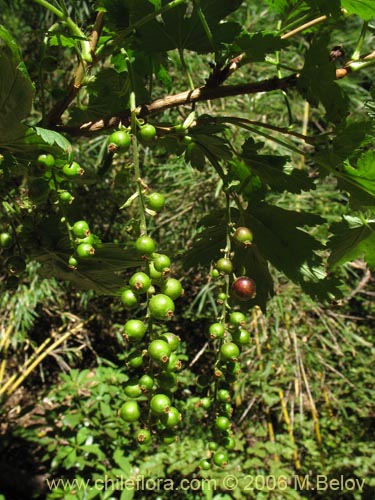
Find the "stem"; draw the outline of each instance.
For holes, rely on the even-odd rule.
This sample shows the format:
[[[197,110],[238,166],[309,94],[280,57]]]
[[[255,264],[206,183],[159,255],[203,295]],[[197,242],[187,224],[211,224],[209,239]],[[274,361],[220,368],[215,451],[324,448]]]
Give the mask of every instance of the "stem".
[[[197,13],[202,25],[208,40],[216,56],[216,52],[215,45],[212,33],[210,28],[208,24],[204,13],[200,5],[200,0],[194,0],[194,4],[197,10]]]
[[[365,21],[363,24],[359,39],[358,40],[355,50],[353,53],[352,58],[353,61],[357,61],[359,60],[361,55],[362,49],[366,34],[368,26],[368,22]]]
[[[327,16],[325,15],[324,15],[307,22],[291,31],[286,33],[283,35],[281,35],[281,39],[285,40],[286,39],[290,38],[304,30],[309,28],[326,20],[327,20]]]
[[[68,15],[52,5],[46,0],[35,0],[33,1],[42,6],[53,13],[67,25],[70,30],[72,34],[80,39],[81,49],[81,55],[83,60],[87,62],[92,62],[92,59],[90,51],[90,45],[86,38],[85,34],[82,31],[78,26]]]
[[[133,161],[135,178],[137,185],[137,191],[139,203],[140,223],[140,234],[147,234],[146,211],[143,194],[143,183],[141,177],[137,136],[137,118],[136,97],[134,89],[134,77],[131,62],[128,54],[124,51],[128,71],[131,84],[130,101],[130,115],[131,131],[132,157]]]
[[[194,90],[194,85],[190,71],[186,63],[183,52],[183,49],[179,49],[178,52],[181,64],[185,73],[187,77],[189,86],[191,90]]]

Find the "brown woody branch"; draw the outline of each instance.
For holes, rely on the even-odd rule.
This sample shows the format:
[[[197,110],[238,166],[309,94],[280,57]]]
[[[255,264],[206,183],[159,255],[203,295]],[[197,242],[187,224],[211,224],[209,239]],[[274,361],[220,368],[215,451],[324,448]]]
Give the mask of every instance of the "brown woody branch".
[[[238,85],[230,85],[204,86],[177,94],[164,97],[156,100],[149,104],[142,105],[139,110],[139,117],[144,117],[161,112],[167,109],[185,105],[191,105],[197,102],[206,101],[234,96],[279,90],[285,90],[296,87],[299,75],[293,74],[283,78],[273,78],[265,80]],[[120,123],[126,124],[129,120],[130,112],[126,111],[123,113],[93,122],[93,121],[85,123],[80,126],[59,126],[55,129],[73,136],[88,136],[94,133],[118,127]],[[336,79],[340,79],[346,76],[354,70],[351,65],[356,62],[350,61],[344,67],[336,69]],[[365,64],[371,62],[375,59],[375,50],[360,60]]]
[[[276,90],[285,90],[296,86],[298,77],[294,74],[280,79],[275,77],[271,79],[239,85],[226,85],[215,87],[211,87],[203,86],[196,89],[158,99],[149,104],[146,104],[140,107],[139,116],[143,117],[162,112],[167,109],[184,105],[190,105],[199,102],[240,95],[251,94]],[[56,127],[59,131],[67,133],[72,136],[86,136],[96,132],[117,127],[120,122],[127,123],[129,119],[129,112],[127,111],[118,115],[92,122],[85,123],[78,127],[72,127],[66,126]]]
[[[78,65],[72,81],[69,86],[66,96],[56,103],[56,104],[47,115],[47,125],[51,127],[55,126],[60,120],[62,115],[77,95],[81,87],[86,72],[89,66],[82,59]],[[98,42],[104,23],[104,12],[98,12],[89,41],[91,54],[94,57],[95,52]]]

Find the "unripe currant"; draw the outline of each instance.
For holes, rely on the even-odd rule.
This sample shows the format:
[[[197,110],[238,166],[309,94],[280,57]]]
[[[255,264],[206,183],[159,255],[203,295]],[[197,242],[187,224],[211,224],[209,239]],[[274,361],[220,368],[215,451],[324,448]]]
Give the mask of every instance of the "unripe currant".
[[[82,243],[77,246],[76,251],[78,257],[82,259],[86,259],[92,257],[95,253],[95,249],[91,244],[87,243]]]
[[[108,151],[112,153],[123,153],[129,150],[131,142],[131,137],[126,130],[117,130],[110,135],[108,141]]]
[[[127,422],[134,422],[139,420],[140,416],[141,415],[139,406],[137,402],[135,401],[127,401],[121,406],[119,414],[121,418]]]
[[[169,361],[169,357],[171,353],[171,349],[168,343],[163,340],[157,339],[151,342],[148,347],[148,352],[151,358],[156,361],[164,364]]]
[[[210,325],[209,330],[209,335],[211,339],[223,338],[224,336],[225,331],[224,326],[220,323],[214,323]]]
[[[0,234],[0,247],[6,249],[12,246],[13,242],[13,238],[11,234],[7,232],[4,232]]]
[[[73,226],[72,227],[72,231],[75,237],[80,238],[84,238],[90,235],[90,230],[89,226],[87,222],[83,220],[82,220],[75,222]]]
[[[126,289],[122,291],[121,296],[121,301],[124,306],[128,309],[132,309],[136,307],[139,303],[139,301],[137,295],[130,289]]]
[[[166,414],[168,413],[171,406],[171,401],[169,397],[167,395],[160,393],[161,394],[156,394],[151,398],[150,403],[150,408],[153,413],[160,416],[161,415]]]
[[[172,318],[174,313],[175,307],[173,300],[165,294],[156,294],[150,299],[149,304],[149,310],[150,314],[154,319],[161,320],[168,320]]]
[[[220,354],[223,360],[228,361],[236,361],[240,353],[239,347],[234,343],[232,342],[226,342],[221,346],[220,350]]]
[[[226,452],[222,451],[217,451],[214,456],[213,459],[215,465],[220,467],[224,467],[227,465],[228,461],[228,455]]]
[[[238,227],[234,233],[233,236],[234,240],[239,243],[246,247],[251,246],[253,239],[253,235],[250,229],[246,227]]]
[[[151,390],[154,386],[154,378],[147,374],[145,374],[141,376],[138,383],[141,390],[141,391],[145,393]]]
[[[161,210],[164,207],[165,203],[165,199],[163,195],[157,192],[154,192],[147,196],[146,197],[146,203],[147,207],[157,212]]]
[[[245,316],[242,312],[236,311],[235,311],[230,314],[229,321],[232,325],[244,325],[246,321],[246,317]]]
[[[126,322],[124,326],[124,335],[126,339],[131,342],[138,342],[142,340],[146,332],[147,328],[146,324],[144,324],[141,320],[131,319]]]
[[[240,346],[241,345],[245,345],[249,344],[250,340],[250,333],[246,330],[242,328],[240,328],[232,333],[232,341],[236,344]]]
[[[149,430],[147,429],[138,429],[136,432],[135,436],[137,441],[141,444],[145,444],[150,442],[151,440],[151,434]]]
[[[170,267],[171,263],[171,262],[168,256],[164,254],[155,254],[153,257],[153,262],[155,270],[164,273],[168,271]]]
[[[230,427],[230,421],[228,417],[221,415],[217,417],[215,421],[215,426],[218,430],[223,431],[225,431],[229,429]]]
[[[168,413],[163,413],[160,418],[161,421],[166,427],[171,428],[177,426],[182,419],[182,416],[180,412],[175,407],[171,406],[169,409]]]
[[[181,296],[183,292],[183,289],[180,281],[174,278],[167,278],[161,285],[160,290],[163,294],[168,296],[173,300],[175,300]]]
[[[149,276],[145,273],[143,272],[137,272],[133,274],[129,280],[129,284],[133,291],[140,294],[145,293],[147,292],[151,285],[151,280]]]
[[[169,332],[162,334],[160,337],[160,339],[166,341],[169,345],[170,348],[172,352],[177,350],[178,347],[180,342],[180,338],[176,335],[170,332]]]
[[[220,258],[216,263],[216,268],[220,273],[224,274],[228,274],[232,273],[233,269],[233,265],[230,259],[226,258]]]
[[[135,248],[137,252],[143,255],[149,255],[155,252],[156,246],[155,241],[150,237],[146,235],[142,235],[136,240],[135,244]]]

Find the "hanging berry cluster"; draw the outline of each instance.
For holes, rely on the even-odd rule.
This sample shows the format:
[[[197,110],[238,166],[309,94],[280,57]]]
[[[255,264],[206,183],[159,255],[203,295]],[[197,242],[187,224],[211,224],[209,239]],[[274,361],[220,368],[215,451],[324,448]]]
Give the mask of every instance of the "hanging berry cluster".
[[[232,242],[243,248],[248,248],[252,245],[253,235],[249,228],[241,226],[232,231],[233,224],[230,219],[230,202],[227,196],[227,228],[226,247],[222,250],[223,256],[216,261],[211,272],[211,278],[215,280],[217,291],[217,302],[221,307],[216,321],[209,325],[208,332],[210,346],[215,358],[214,367],[211,379],[205,388],[206,394],[196,404],[206,410],[207,424],[210,428],[212,440],[207,443],[207,456],[200,461],[201,470],[209,470],[213,464],[220,467],[225,467],[229,460],[228,452],[234,449],[236,444],[231,431],[231,421],[236,381],[240,372],[240,365],[239,361],[241,350],[250,343],[250,330],[246,328],[247,318],[242,306],[246,302],[254,298],[256,294],[256,286],[254,280],[247,276],[236,276],[234,272]]]

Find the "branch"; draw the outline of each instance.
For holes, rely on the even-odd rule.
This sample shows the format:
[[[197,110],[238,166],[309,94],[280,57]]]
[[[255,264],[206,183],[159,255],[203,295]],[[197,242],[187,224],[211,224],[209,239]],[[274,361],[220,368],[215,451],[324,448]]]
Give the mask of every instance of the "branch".
[[[294,74],[280,79],[276,77],[258,82],[249,83],[238,85],[211,87],[203,86],[196,89],[158,99],[149,104],[142,105],[139,110],[139,116],[144,117],[153,114],[162,112],[167,109],[184,105],[189,105],[201,101],[206,101],[228,97],[247,94],[253,94],[261,92],[266,92],[283,89],[284,90],[296,86],[298,77]],[[120,122],[125,123],[129,121],[129,110],[118,115],[92,122],[85,123],[79,127],[72,127],[66,126],[56,127],[59,131],[67,133],[73,136],[84,136],[107,129],[116,128]]]
[[[55,105],[50,111],[47,116],[47,126],[52,127],[60,121],[62,115],[77,95],[81,87],[86,71],[88,67],[83,60],[81,60],[76,70],[72,81],[68,89],[67,95],[57,103]],[[104,12],[98,12],[89,41],[90,52],[93,57],[94,55],[103,26],[104,22]]]

